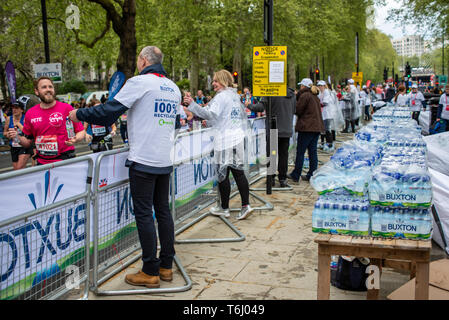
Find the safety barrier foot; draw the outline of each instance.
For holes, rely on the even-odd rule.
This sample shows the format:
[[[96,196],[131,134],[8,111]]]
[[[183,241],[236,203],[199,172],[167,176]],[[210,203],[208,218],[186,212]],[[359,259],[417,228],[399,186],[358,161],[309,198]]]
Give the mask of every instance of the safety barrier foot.
[[[118,290],[99,290],[98,287],[94,289],[94,294],[101,296],[128,295],[145,294],[159,294],[170,293],[183,292],[191,289],[192,285],[192,282],[178,258],[174,255],[174,261],[177,266],[178,270],[180,271],[185,282],[185,285],[180,287],[162,288],[152,288],[140,289]],[[142,254],[140,254],[135,258],[133,259],[124,266],[120,268],[119,272],[140,258]]]
[[[175,244],[198,243],[212,243],[233,242],[238,242],[246,240],[246,236],[241,233],[229,220],[222,216],[218,217],[239,237],[233,238],[205,238],[187,239],[175,240]],[[204,219],[206,217],[211,215],[210,211],[205,213],[201,215],[175,232],[175,236],[181,233],[193,225]]]

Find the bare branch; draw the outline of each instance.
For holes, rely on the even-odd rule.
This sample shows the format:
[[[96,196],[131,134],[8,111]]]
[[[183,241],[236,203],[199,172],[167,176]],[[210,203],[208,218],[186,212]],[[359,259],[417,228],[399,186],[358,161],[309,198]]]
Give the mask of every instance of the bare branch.
[[[107,13],[108,16],[113,25],[113,27],[117,34],[120,35],[124,32],[123,31],[121,20],[121,17],[117,12],[113,3],[109,0],[88,0],[88,1],[99,4]],[[117,3],[119,3],[115,0],[113,0]]]
[[[85,46],[88,48],[93,48],[95,44],[105,36],[109,30],[111,25],[111,20],[109,19],[109,15],[108,13],[106,20],[106,24],[104,29],[101,34],[96,37],[90,42],[83,40],[79,38],[79,31],[74,29],[72,29],[75,35],[76,41],[76,42]]]

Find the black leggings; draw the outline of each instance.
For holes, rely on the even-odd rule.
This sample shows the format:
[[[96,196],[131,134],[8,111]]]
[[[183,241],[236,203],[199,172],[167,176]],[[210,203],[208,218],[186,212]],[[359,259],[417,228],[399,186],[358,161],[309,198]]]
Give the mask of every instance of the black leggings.
[[[223,209],[229,209],[229,201],[231,188],[229,178],[229,172],[231,171],[234,178],[238,187],[242,202],[242,206],[249,205],[249,184],[243,170],[235,169],[231,167],[227,167],[226,179],[219,183],[219,190],[221,198],[221,205]]]
[[[414,111],[412,114],[412,119],[414,119],[419,125],[419,121],[418,118],[419,120],[420,111]]]

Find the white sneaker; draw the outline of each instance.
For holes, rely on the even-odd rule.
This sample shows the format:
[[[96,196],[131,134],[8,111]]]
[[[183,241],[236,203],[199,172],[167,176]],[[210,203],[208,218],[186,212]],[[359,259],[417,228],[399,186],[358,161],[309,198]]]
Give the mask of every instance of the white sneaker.
[[[230,217],[230,210],[228,209],[224,209],[219,206],[216,206],[209,209],[210,213],[216,216],[219,216]]]
[[[323,152],[328,153],[333,153],[335,150],[334,146],[330,147],[326,144],[325,144],[323,148]]]
[[[240,212],[237,217],[237,220],[241,220],[246,218],[254,209],[249,205],[245,206],[243,206]]]

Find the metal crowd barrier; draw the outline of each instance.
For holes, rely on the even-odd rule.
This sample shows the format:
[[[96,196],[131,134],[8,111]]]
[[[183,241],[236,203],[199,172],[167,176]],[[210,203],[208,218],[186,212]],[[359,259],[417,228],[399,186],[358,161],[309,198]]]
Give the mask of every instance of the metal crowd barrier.
[[[213,179],[205,186],[199,188],[200,192],[193,200],[183,204],[182,198],[178,200],[176,198],[176,192],[175,188],[171,187],[171,206],[175,222],[176,231],[175,236],[180,234],[205,218],[212,214],[208,211],[203,213],[184,225],[182,223],[195,216],[203,210],[216,202],[219,203],[219,195]],[[199,166],[201,176],[204,170],[203,167],[203,159],[210,157],[211,153],[213,149],[209,148],[196,155],[174,163],[174,170],[175,174],[172,175],[172,186],[178,185],[175,180],[179,177],[178,181],[184,181],[188,184],[192,182],[187,179],[182,179],[183,169],[189,169],[189,166]],[[244,241],[246,237],[227,219],[222,216],[218,217],[238,236],[233,238],[215,238],[175,239],[175,243],[181,244],[186,243],[211,243]],[[211,131],[211,129],[202,129],[204,130],[194,131],[178,135],[177,140],[186,137],[193,138],[194,135],[199,135]],[[205,170],[209,179],[214,175],[212,166]],[[201,163],[197,164],[194,163],[201,160]]]
[[[85,213],[83,224],[85,229],[82,245],[67,258],[63,259],[62,265],[58,265],[55,257],[46,262],[46,267],[36,273],[31,286],[24,287],[30,280],[30,276],[24,270],[23,275],[26,279],[16,284],[13,280],[1,293],[0,299],[56,299],[71,291],[74,286],[67,286],[68,281],[73,281],[73,274],[62,274],[70,266],[75,266],[79,272],[78,283],[85,283],[83,300],[88,298],[89,289],[98,295],[113,295],[179,292],[189,290],[192,286],[192,282],[185,271],[178,258],[174,256],[174,261],[185,281],[185,286],[170,288],[120,290],[101,290],[100,286],[112,277],[140,259],[142,254],[135,254],[141,248],[133,215],[131,195],[129,189],[129,178],[101,186],[100,173],[103,157],[115,155],[129,151],[129,147],[99,153],[95,163],[95,170],[92,157],[86,156],[0,175],[0,180],[31,174],[86,161],[88,165],[86,186],[84,191],[65,200],[56,202],[7,220],[0,222],[0,244],[7,244],[1,247],[0,255],[2,259],[12,256],[22,268],[28,266],[26,255],[16,256],[17,246],[10,241],[12,232],[23,239],[25,247],[29,246],[33,250],[52,250],[51,237],[55,237],[54,233],[60,232],[58,245],[63,246],[61,242],[61,230],[70,230],[72,226],[72,214],[79,219],[77,223],[81,225],[79,214],[83,209]],[[192,199],[183,202],[182,198],[177,202],[175,188],[175,177],[184,161],[177,162],[171,178],[171,208],[175,226],[175,237],[210,214],[206,212],[187,224],[182,225],[186,220],[193,217],[212,204],[219,201],[218,189],[213,180],[201,189]],[[224,217],[218,217],[238,236],[234,238],[174,240],[178,243],[232,242],[245,240],[245,236],[231,223]],[[41,214],[47,223],[34,222],[26,224],[24,229],[18,230],[17,223],[24,223]],[[260,174],[260,162],[246,169],[250,179]],[[261,197],[250,192],[252,196],[266,205],[255,210],[273,209],[272,205]],[[209,155],[210,151],[206,150],[188,161],[203,159]],[[232,185],[231,198],[238,194],[234,181]],[[207,132],[206,129],[185,134],[190,135]],[[60,209],[71,213],[66,216],[59,214]],[[92,257],[90,253],[91,231],[93,231],[92,244]],[[4,274],[2,261],[2,282],[8,280]],[[51,229],[51,223],[56,219],[57,228]],[[76,213],[69,205],[78,204]],[[32,228],[40,231],[31,234]],[[231,208],[231,212],[241,210]],[[249,181],[250,185],[256,181]],[[76,234],[79,240],[81,235]],[[91,203],[93,211],[91,216]],[[93,218],[91,230],[91,217]]]
[[[297,134],[294,130],[296,121],[296,115],[293,119],[293,133],[291,138],[290,141],[288,152],[288,166],[294,166],[295,164],[296,155],[297,139]],[[288,191],[292,191],[293,187],[289,186],[291,187],[284,188],[276,187],[272,187],[273,192],[274,191],[279,191],[283,192]],[[266,173],[264,174],[260,174],[255,180],[251,181],[251,184],[255,183],[264,178],[266,178]],[[267,189],[265,188],[250,188],[251,191],[264,191]],[[259,167],[260,169],[260,164]]]
[[[131,215],[133,215],[131,195],[129,189],[129,178],[99,188],[101,163],[104,157],[130,151],[128,147],[125,148],[103,152],[99,155],[96,161],[94,176],[93,200],[94,214],[93,226],[94,230],[93,237],[93,262],[92,289],[96,295],[116,295],[181,292],[189,290],[192,286],[192,282],[186,273],[178,258],[175,256],[174,261],[185,281],[185,285],[178,287],[163,288],[118,290],[102,290],[99,288],[103,283],[141,258],[141,253],[134,256],[124,263],[121,262],[131,256],[140,249],[140,245],[135,220]],[[117,216],[110,214],[111,208],[117,204]],[[124,197],[122,203],[119,196],[123,192]],[[112,233],[111,229],[118,229]],[[99,230],[103,227],[103,231]],[[120,266],[116,266],[119,262]]]
[[[4,184],[9,179],[18,177],[22,178],[36,179],[35,174],[44,173],[44,180],[36,181],[36,193],[29,193],[28,196],[36,209],[19,215],[0,222],[0,231],[1,283],[3,288],[0,292],[0,299],[31,300],[53,300],[79,289],[79,285],[84,282],[84,296],[80,299],[87,299],[89,291],[89,271],[90,267],[89,254],[90,232],[90,193],[93,165],[93,160],[89,157],[85,156],[64,161],[1,174],[0,179]],[[55,201],[63,188],[65,183],[57,184],[60,177],[53,178],[54,169],[67,167],[73,164],[87,162],[87,180],[85,184],[85,190],[76,191],[75,194],[63,200]],[[39,207],[40,202],[50,204]],[[5,273],[4,267],[8,268]]]

